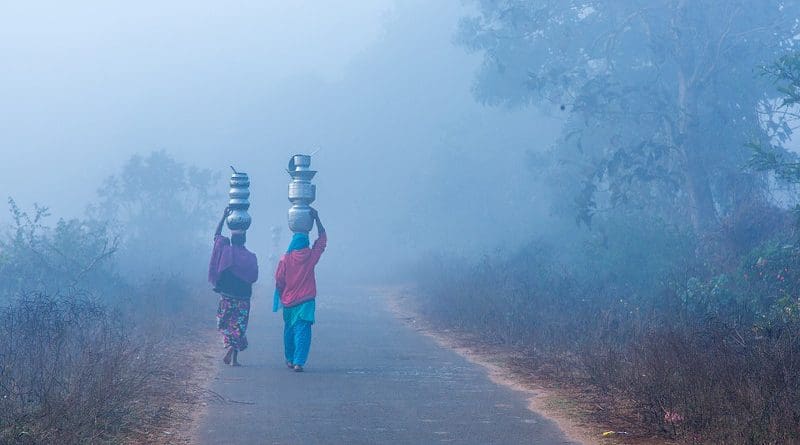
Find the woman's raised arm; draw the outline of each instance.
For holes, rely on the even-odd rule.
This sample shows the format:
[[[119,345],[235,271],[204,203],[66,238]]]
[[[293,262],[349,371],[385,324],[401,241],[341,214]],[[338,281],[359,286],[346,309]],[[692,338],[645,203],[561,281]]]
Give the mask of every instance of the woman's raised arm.
[[[217,226],[215,233],[215,237],[221,235],[223,226],[226,218],[230,215],[231,211],[229,207],[225,206],[227,207],[223,210],[223,214],[222,217]]]

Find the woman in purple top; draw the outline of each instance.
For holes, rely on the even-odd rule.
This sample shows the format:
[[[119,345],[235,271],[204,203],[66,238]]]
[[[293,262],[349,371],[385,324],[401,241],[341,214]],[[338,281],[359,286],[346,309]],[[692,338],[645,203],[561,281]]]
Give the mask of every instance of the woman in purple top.
[[[230,213],[230,209],[226,208],[216,230],[214,240],[214,246],[210,261],[208,278],[214,289],[220,296],[217,314],[217,326],[223,337],[223,344],[227,350],[223,360],[225,364],[240,366],[238,359],[238,352],[245,350],[248,346],[246,334],[247,325],[249,320],[250,300],[252,293],[252,284],[256,282],[258,277],[258,268],[256,255],[245,248],[246,235],[244,231],[232,231],[230,240],[221,234],[224,221]]]

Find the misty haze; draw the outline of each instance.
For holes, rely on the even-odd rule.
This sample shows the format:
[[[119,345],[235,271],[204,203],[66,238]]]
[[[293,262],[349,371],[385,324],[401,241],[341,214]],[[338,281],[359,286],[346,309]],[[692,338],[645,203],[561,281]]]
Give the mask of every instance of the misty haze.
[[[338,444],[522,444],[777,444],[800,443],[800,161],[795,136],[800,108],[800,2],[780,0],[617,1],[477,0],[274,1],[88,2],[38,1],[0,4],[0,187],[7,210],[0,214],[0,444],[193,443]]]

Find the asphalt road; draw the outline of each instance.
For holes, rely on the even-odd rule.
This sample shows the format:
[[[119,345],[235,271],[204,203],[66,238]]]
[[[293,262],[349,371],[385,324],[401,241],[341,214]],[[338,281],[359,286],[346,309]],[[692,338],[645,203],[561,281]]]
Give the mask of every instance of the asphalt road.
[[[198,429],[198,442],[205,444],[498,444],[571,444],[555,424],[527,410],[524,395],[491,382],[482,369],[409,327],[392,313],[383,297],[359,291],[319,296],[310,357],[304,373],[295,373],[284,367],[282,351],[282,317],[270,312],[271,300],[254,299],[248,336],[251,348],[240,354],[241,368],[222,367],[210,388],[228,400],[210,403]]]

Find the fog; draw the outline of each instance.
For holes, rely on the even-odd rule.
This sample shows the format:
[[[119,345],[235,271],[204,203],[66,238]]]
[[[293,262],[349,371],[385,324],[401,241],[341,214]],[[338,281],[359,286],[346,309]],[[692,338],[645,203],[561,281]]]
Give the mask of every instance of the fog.
[[[0,97],[0,146],[5,154],[0,190],[25,206],[35,202],[48,206],[55,216],[78,216],[93,199],[104,178],[116,172],[131,155],[162,149],[180,161],[227,174],[229,164],[252,175],[252,224],[247,245],[264,259],[271,253],[270,228],[282,228],[282,244],[288,240],[285,166],[291,154],[319,151],[312,164],[317,171],[317,206],[330,233],[329,259],[321,274],[357,276],[390,272],[409,260],[449,245],[454,252],[476,253],[546,224],[547,202],[526,165],[527,152],[550,147],[561,125],[558,113],[546,116],[535,110],[486,107],[476,101],[472,88],[483,54],[468,52],[454,40],[460,18],[473,12],[462,2],[385,1],[381,2],[350,2],[338,6],[309,2],[242,2],[222,8],[213,2],[141,3],[122,5],[88,1],[77,6],[53,2],[4,6],[0,19]]]
[[[1,443],[139,443],[134,434],[151,435],[156,425],[180,443],[172,422],[195,417],[163,410],[177,404],[214,410],[202,430],[238,437],[240,428],[228,425],[240,393],[258,401],[259,412],[281,412],[272,423],[235,416],[264,438],[301,412],[317,419],[289,437],[345,437],[359,443],[398,433],[396,443],[426,443],[446,437],[484,443],[504,442],[506,424],[489,420],[483,406],[507,406],[493,389],[479,392],[492,400],[475,402],[473,380],[483,372],[450,352],[447,344],[462,346],[507,381],[547,389],[539,407],[573,405],[580,437],[638,442],[662,439],[671,443],[797,443],[800,389],[800,154],[794,133],[800,126],[800,2],[781,0],[559,0],[238,1],[88,2],[38,1],[0,4],[0,195],[11,198],[0,215],[0,415]],[[296,153],[313,154],[317,208],[328,233],[327,249],[317,265],[319,249],[290,255],[288,271],[272,280],[276,262],[290,241],[287,162]],[[208,268],[215,226],[228,202],[230,166],[250,175],[251,222],[246,246],[259,257],[220,246]],[[315,342],[309,386],[284,383],[276,373],[305,366],[318,294],[322,342]],[[526,430],[550,425],[503,409],[493,413]],[[280,317],[267,317],[275,294],[283,304],[285,355],[280,355]],[[239,351],[245,366],[232,381],[212,360],[236,366]],[[212,352],[208,333],[218,329],[227,352]],[[343,384],[319,398],[298,391]],[[251,295],[257,310],[249,333]],[[441,335],[442,342],[423,340],[426,333]],[[525,432],[521,438],[552,436]]]

